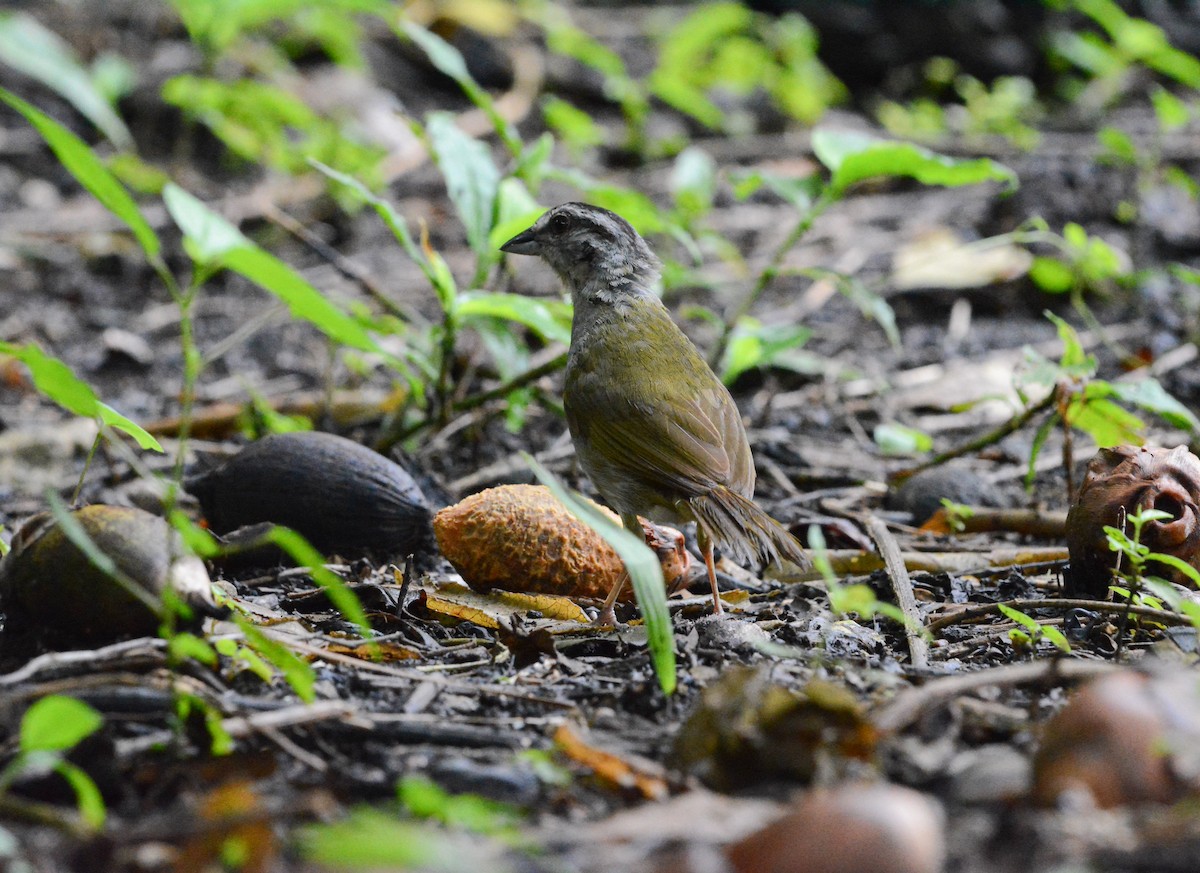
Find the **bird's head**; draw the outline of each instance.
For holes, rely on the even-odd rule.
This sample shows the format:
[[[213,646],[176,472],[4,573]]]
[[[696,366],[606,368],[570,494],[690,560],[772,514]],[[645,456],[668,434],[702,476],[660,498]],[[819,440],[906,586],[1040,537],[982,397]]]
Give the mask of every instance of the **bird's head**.
[[[568,202],[548,210],[529,228],[500,247],[503,252],[539,256],[555,270],[574,297],[613,302],[625,298],[653,293],[659,277],[659,262],[646,243],[627,221],[607,209],[578,202]]]

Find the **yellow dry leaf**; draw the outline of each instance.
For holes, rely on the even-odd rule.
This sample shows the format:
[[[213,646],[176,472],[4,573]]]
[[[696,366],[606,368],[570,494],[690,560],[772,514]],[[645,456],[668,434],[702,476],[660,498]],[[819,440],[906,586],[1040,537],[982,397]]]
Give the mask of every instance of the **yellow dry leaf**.
[[[390,642],[385,641],[373,646],[348,646],[336,643],[326,646],[326,650],[332,652],[363,660],[377,660],[374,654],[378,653],[380,659],[384,661],[393,661],[421,659],[423,655],[416,650]]]
[[[583,623],[589,623],[589,617],[578,604],[565,597],[542,594],[526,594],[498,591],[482,594],[456,583],[445,583],[426,589],[426,607],[435,612],[491,628],[509,625],[513,617],[531,611],[538,611],[548,618]]]

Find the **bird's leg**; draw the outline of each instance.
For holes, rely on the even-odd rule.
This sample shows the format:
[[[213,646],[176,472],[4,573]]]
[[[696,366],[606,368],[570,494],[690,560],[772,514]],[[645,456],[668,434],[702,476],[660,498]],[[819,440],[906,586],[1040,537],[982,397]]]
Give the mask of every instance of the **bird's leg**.
[[[614,605],[629,578],[628,573],[623,572],[619,580],[611,587],[610,591],[602,605],[596,619],[593,623],[598,626],[617,626],[617,621],[615,614]]]
[[[711,587],[713,603],[713,615],[723,614],[723,608],[716,579],[713,551],[714,546],[711,539],[701,526],[697,524],[697,543],[703,555]]]
[[[618,581],[614,584],[606,598],[594,623],[599,626],[610,625],[615,626],[617,622],[614,609],[616,601],[629,580],[629,574],[625,572]],[[644,541],[646,537],[645,530],[636,514],[632,513],[626,513],[621,516],[624,527]]]

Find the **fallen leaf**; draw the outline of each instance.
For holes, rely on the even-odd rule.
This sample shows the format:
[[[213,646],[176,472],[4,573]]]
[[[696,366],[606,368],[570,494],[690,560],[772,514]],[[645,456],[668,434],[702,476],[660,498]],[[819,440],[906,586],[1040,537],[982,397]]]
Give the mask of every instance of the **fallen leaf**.
[[[591,771],[597,778],[615,788],[636,793],[647,799],[655,800],[667,797],[668,785],[663,777],[647,772],[637,764],[614,753],[603,750],[589,744],[568,725],[564,723],[554,733],[554,742],[560,751],[570,759]]]

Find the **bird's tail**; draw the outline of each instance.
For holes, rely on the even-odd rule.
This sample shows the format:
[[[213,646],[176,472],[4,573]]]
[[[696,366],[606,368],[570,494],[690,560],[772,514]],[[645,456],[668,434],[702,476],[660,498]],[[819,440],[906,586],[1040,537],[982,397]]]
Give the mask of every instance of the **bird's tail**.
[[[707,494],[689,500],[688,504],[701,529],[716,543],[729,551],[741,563],[756,561],[762,564],[786,559],[804,568],[811,567],[811,561],[798,540],[779,523],[747,498],[722,486],[716,488]]]

